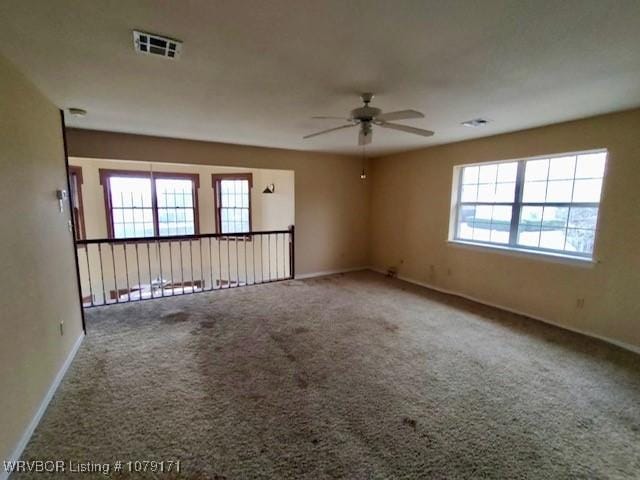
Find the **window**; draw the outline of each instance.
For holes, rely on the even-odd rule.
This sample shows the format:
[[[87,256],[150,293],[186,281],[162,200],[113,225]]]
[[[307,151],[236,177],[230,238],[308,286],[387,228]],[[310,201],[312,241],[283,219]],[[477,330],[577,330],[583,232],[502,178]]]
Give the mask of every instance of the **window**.
[[[456,185],[454,240],[505,247],[510,249],[571,256],[591,259],[593,254],[599,205],[607,151],[596,151],[513,161],[456,167],[454,178]]]
[[[219,233],[242,233],[251,231],[251,202],[252,174],[248,173],[246,174],[217,174],[212,175],[212,183],[214,190],[215,207],[216,217],[216,231]]]
[[[159,236],[190,235],[198,233],[197,189],[199,185],[198,175],[177,173],[109,170],[100,169],[100,178],[104,190],[108,232],[110,238],[130,238]]]
[[[69,174],[70,196],[75,228],[76,240],[81,240],[86,239],[86,233],[84,213],[82,190],[83,179],[82,172],[82,168],[78,166],[69,166],[68,169]]]
[[[158,230],[160,236],[191,234],[195,234],[195,223],[196,213],[194,200],[195,196],[193,181],[189,179],[163,178],[155,178],[155,190],[157,195],[158,215]]]

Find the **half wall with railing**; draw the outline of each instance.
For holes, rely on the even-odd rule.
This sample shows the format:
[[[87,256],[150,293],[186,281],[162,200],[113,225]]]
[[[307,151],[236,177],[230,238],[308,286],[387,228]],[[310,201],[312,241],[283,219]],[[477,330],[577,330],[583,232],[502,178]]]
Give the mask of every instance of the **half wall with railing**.
[[[255,231],[239,233],[211,234],[115,239],[79,240],[76,243],[84,308],[239,287],[295,278],[295,230],[292,225],[288,230]]]

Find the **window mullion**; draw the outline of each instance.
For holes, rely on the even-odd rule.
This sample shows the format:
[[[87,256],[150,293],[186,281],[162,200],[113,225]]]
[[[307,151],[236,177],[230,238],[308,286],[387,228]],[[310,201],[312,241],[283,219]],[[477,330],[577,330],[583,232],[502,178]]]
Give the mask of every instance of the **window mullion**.
[[[525,161],[518,161],[518,164],[514,197],[514,201],[512,213],[512,217],[510,226],[509,245],[512,246],[517,246],[517,240],[518,226],[522,204],[524,186],[525,168]]]
[[[154,173],[150,173],[151,183],[151,188],[152,210],[152,215],[154,232],[154,236],[159,236],[159,229],[158,208],[157,195],[156,180],[153,174]]]

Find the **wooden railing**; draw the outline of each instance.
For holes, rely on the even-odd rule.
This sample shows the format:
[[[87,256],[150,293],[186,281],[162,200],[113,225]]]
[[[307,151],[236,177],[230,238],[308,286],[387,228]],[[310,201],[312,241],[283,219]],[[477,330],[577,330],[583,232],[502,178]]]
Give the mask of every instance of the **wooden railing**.
[[[213,234],[117,239],[102,239],[80,240],[76,242],[83,306],[90,307],[232,288],[291,279],[295,277],[295,227],[284,230],[258,231],[238,233]]]

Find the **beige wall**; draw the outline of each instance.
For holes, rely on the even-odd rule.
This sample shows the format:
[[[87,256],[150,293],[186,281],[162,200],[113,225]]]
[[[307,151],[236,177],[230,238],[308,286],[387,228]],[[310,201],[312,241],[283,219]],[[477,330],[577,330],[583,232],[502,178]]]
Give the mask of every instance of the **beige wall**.
[[[0,350],[0,461],[9,459],[72,348],[82,333],[72,239],[66,224],[70,218],[67,207],[64,213],[59,213],[55,190],[67,188],[59,111],[7,62],[0,57],[0,175],[0,204],[2,208],[2,231],[0,238],[0,291],[2,310],[0,314],[1,339]],[[60,334],[59,325],[64,320],[64,336]]]
[[[361,160],[354,157],[306,152],[254,147],[104,132],[71,129],[68,133],[69,152],[71,156],[95,158],[227,166],[268,169],[292,170],[295,174],[296,274],[302,274],[362,267],[368,265],[369,225],[369,209],[368,180],[360,180]]]
[[[640,126],[640,109],[509,134],[435,147],[377,159],[373,163],[371,201],[371,262],[377,268],[398,267],[401,276],[509,308],[565,326],[633,346],[640,347],[640,304],[638,297],[640,282]],[[453,169],[455,165],[592,149],[607,148],[609,152],[595,250],[596,264],[591,266],[561,263],[538,256],[521,256],[485,249],[461,247],[447,242],[449,223]],[[584,308],[577,308],[577,298],[584,298]]]

